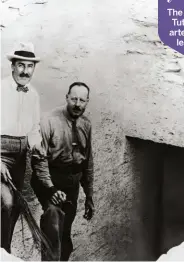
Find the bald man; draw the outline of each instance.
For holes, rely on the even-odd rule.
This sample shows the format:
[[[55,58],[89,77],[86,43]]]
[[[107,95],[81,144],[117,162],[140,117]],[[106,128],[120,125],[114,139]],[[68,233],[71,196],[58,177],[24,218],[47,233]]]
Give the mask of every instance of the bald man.
[[[73,246],[71,238],[71,230],[72,224],[76,215],[78,194],[79,194],[79,185],[81,184],[84,190],[86,196],[85,205],[85,211],[84,218],[90,220],[94,214],[93,193],[93,162],[91,140],[91,124],[88,118],[83,115],[88,104],[90,89],[85,83],[79,82],[74,82],[69,88],[66,98],[67,105],[63,108],[57,108],[41,120],[41,131],[45,150],[47,153],[47,159],[41,160],[35,157],[32,162],[33,166],[32,186],[41,204],[44,211],[40,223],[41,228],[50,241],[56,261],[67,261],[70,255],[73,250]],[[49,260],[48,254],[42,254],[42,261]]]

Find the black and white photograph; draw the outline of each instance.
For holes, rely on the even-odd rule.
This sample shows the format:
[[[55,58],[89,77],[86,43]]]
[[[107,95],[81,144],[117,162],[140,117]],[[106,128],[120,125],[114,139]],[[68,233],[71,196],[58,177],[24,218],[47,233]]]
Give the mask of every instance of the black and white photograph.
[[[0,88],[1,100],[1,160],[1,261],[184,261],[184,56],[161,41],[158,31],[158,0],[25,0],[1,0],[0,6],[1,22],[1,84]]]

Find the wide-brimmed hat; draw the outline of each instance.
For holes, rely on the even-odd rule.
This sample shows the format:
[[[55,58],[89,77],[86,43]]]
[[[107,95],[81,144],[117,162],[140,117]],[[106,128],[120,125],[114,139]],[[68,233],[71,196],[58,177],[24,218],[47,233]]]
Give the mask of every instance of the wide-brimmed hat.
[[[34,51],[34,47],[32,43],[21,43],[14,49],[15,51],[11,53],[13,54],[8,54],[7,56],[8,60],[12,61],[14,59],[24,60],[36,62],[37,63],[41,61],[40,57],[36,57]]]

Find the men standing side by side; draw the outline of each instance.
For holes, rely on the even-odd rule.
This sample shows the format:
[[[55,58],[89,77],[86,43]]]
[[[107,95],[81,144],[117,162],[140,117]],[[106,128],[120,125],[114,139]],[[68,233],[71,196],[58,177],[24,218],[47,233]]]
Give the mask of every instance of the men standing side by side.
[[[80,183],[86,196],[85,205],[85,211],[84,218],[90,220],[94,214],[93,193],[93,162],[91,140],[91,124],[87,117],[83,115],[89,100],[90,89],[85,83],[79,82],[74,82],[69,88],[66,98],[67,103],[66,107],[57,108],[41,120],[41,130],[44,147],[47,153],[47,158],[41,159],[34,157],[32,161],[33,172],[31,184],[42,206],[44,212],[40,221],[40,226],[43,231],[50,241],[56,261],[67,261],[70,255],[73,250],[73,246],[71,238],[71,230],[72,224],[76,215],[78,194]],[[42,253],[42,261],[50,260],[47,254]]]
[[[1,247],[7,250],[7,252],[11,253],[11,241],[15,225],[18,218],[20,209],[17,197],[10,184],[9,183],[9,178],[13,183],[18,190],[21,190],[23,186],[26,164],[26,153],[28,147],[38,153],[42,155],[40,128],[39,124],[40,122],[40,108],[39,97],[36,90],[29,83],[33,76],[36,64],[40,61],[40,58],[35,56],[34,51],[33,43],[20,43],[14,53],[7,56],[11,63],[12,73],[10,77],[6,78],[1,81],[1,160],[1,238]]]

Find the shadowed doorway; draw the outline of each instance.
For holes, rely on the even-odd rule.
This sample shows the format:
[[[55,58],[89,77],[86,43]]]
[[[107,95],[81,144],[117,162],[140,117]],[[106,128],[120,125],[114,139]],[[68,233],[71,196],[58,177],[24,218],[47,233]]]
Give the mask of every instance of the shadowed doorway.
[[[177,245],[184,241],[184,148],[163,144],[153,142],[148,140],[144,140],[137,138],[127,137],[128,149],[131,154],[131,159],[130,163],[132,172],[132,178],[134,185],[134,200],[132,204],[131,223],[132,221],[132,243],[128,257],[129,260],[155,260],[162,254],[166,252],[172,247]]]

